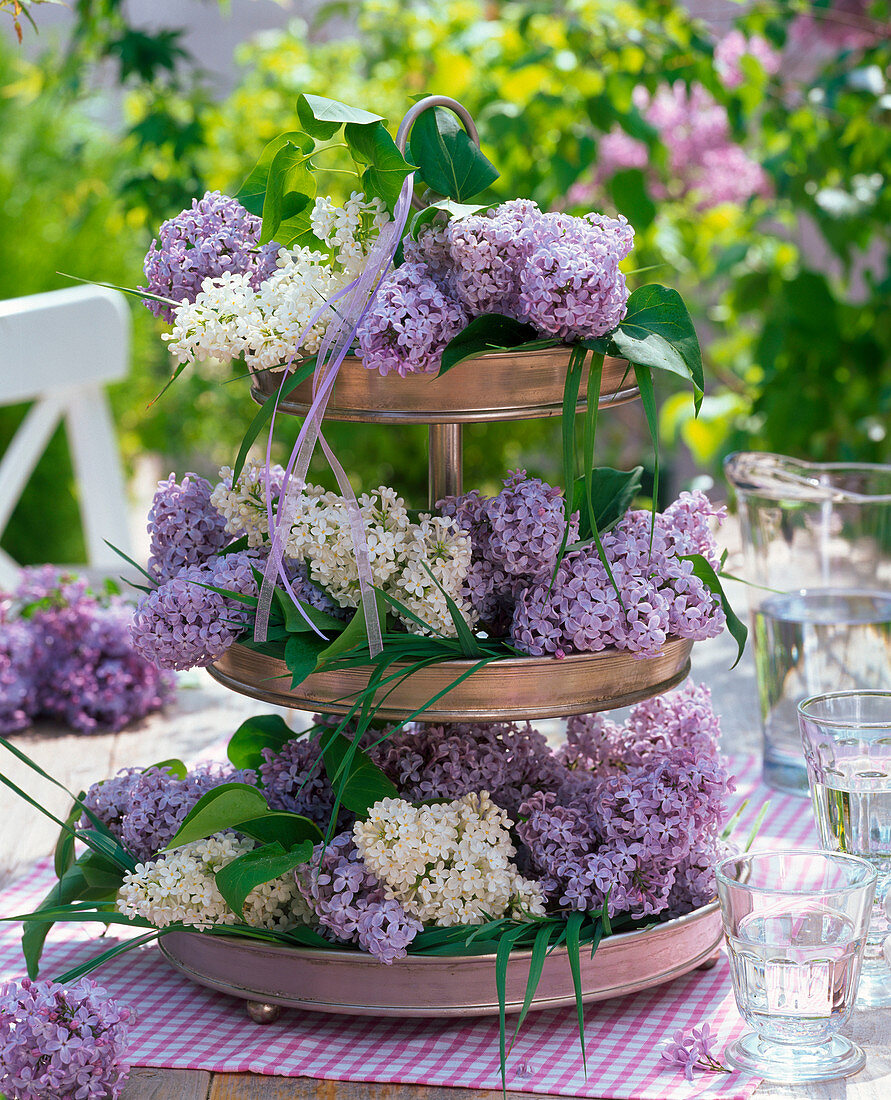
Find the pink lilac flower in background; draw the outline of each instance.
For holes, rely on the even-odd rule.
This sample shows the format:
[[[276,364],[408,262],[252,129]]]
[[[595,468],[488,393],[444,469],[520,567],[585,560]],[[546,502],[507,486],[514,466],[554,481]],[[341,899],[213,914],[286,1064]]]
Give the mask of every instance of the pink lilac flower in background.
[[[776,75],[780,71],[781,55],[763,36],[755,35],[748,38],[738,29],[734,28],[719,40],[715,48],[714,57],[715,68],[721,82],[727,90],[734,90],[747,80],[741,64],[743,58],[748,56],[757,61],[768,76]]]
[[[823,7],[812,3],[809,11],[796,16],[789,28],[790,46],[799,50],[816,49],[826,52],[835,52],[841,50],[863,50],[879,44],[891,36],[891,23],[883,23],[872,15],[873,0],[834,0]]]
[[[131,1017],[130,1010],[109,999],[103,989],[87,977],[72,985],[26,979],[0,984],[0,1090],[11,1100],[117,1100],[129,1074],[127,1059],[127,1024]]]
[[[255,289],[275,271],[279,245],[274,242],[259,246],[261,219],[252,215],[234,199],[217,192],[208,192],[200,199],[194,199],[191,208],[163,223],[159,231],[160,247],[156,239],[145,259],[146,286],[137,288],[171,300],[194,302],[205,279],[218,277],[226,273],[248,274]],[[173,319],[173,308],[146,299],[144,303],[153,314],[169,322]]]

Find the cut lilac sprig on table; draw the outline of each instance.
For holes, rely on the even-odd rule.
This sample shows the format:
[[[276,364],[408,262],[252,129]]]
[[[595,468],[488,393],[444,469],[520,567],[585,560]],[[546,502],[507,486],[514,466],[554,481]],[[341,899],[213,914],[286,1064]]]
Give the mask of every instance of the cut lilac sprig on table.
[[[714,1049],[718,1038],[712,1033],[709,1025],[705,1023],[688,1031],[681,1029],[676,1031],[661,1053],[661,1057],[671,1066],[682,1068],[687,1079],[692,1081],[694,1068],[709,1072],[731,1073],[730,1069],[722,1064],[715,1055]]]

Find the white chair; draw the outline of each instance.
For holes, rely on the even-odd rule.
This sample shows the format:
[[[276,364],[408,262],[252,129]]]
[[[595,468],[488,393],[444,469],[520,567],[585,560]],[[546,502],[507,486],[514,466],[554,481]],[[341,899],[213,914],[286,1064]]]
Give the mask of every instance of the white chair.
[[[124,379],[128,371],[131,319],[124,295],[109,289],[88,285],[0,301],[0,405],[34,402],[0,461],[0,536],[4,531],[36,465],[60,421],[64,418],[77,487],[89,565],[101,567],[121,564],[104,539],[131,554],[125,485],[109,404],[103,386]],[[14,584],[19,568],[9,555],[0,550],[0,588]]]

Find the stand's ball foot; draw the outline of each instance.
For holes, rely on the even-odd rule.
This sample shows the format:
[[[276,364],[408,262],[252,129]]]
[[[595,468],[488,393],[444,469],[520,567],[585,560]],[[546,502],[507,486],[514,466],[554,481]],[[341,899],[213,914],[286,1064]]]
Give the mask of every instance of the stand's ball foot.
[[[716,952],[713,956],[702,962],[696,969],[699,970],[710,970],[715,967],[720,957],[720,952]]]
[[[246,1001],[246,1011],[250,1018],[257,1024],[271,1024],[278,1020],[281,1014],[282,1009],[280,1005],[270,1003]]]

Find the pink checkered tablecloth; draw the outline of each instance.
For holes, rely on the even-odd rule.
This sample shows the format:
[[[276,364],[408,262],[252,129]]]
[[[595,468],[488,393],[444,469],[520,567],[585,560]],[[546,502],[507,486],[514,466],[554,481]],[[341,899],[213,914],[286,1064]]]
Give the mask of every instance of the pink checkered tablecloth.
[[[249,1021],[240,1002],[193,984],[166,964],[155,947],[146,947],[117,959],[94,975],[111,995],[135,1009],[139,1018],[131,1030],[130,1058],[133,1065],[330,1079],[500,1089],[497,1019],[390,1020],[351,1018],[288,1009],[275,1025],[261,1027]],[[696,1073],[691,1083],[659,1058],[660,1044],[676,1030],[708,1022],[722,1047],[744,1030],[733,1000],[727,958],[723,955],[717,966],[645,992],[588,1006],[585,1013],[587,1076],[579,1050],[574,1008],[529,1015],[508,1059],[507,1087],[513,1090],[564,1096],[669,1100],[711,1097],[732,1100],[751,1096],[760,1080],[743,1074]],[[754,847],[818,846],[808,802],[759,786],[759,763],[753,758],[735,759],[738,789],[733,804],[750,799],[738,829],[743,837],[765,801],[771,802]],[[94,925],[61,924],[52,928],[43,959],[43,976],[59,974],[110,945],[110,936],[99,941]],[[31,911],[53,884],[51,865],[46,860],[0,896],[0,913],[9,915]],[[0,924],[0,978],[24,975],[17,924]]]

